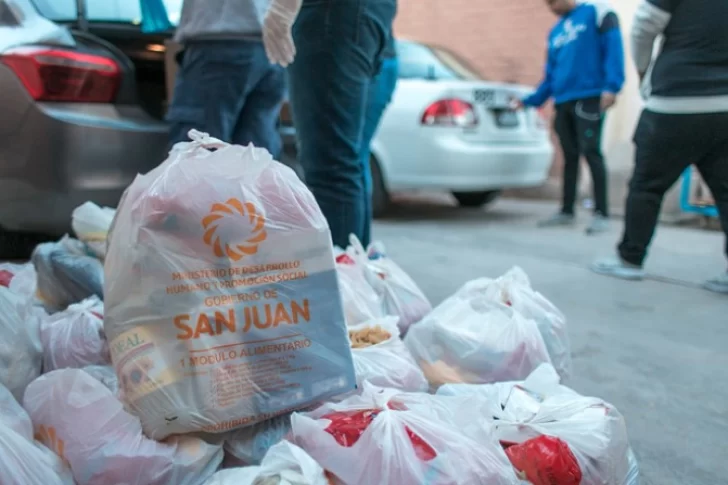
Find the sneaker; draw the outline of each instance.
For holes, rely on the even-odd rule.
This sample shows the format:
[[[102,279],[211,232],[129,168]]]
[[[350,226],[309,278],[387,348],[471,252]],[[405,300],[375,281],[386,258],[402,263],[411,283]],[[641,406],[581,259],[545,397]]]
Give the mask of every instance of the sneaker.
[[[603,275],[611,276],[622,279],[635,281],[644,279],[645,273],[642,267],[628,263],[619,258],[611,258],[599,260],[592,264],[591,269],[596,273]]]
[[[568,214],[561,212],[545,220],[539,222],[538,225],[540,227],[546,227],[569,226],[575,224],[576,220],[575,216],[572,214]]]
[[[704,288],[710,291],[718,293],[728,294],[728,271],[722,275],[708,281],[704,284]]]
[[[608,218],[600,214],[595,214],[590,224],[586,229],[586,234],[590,235],[607,232],[610,226]]]

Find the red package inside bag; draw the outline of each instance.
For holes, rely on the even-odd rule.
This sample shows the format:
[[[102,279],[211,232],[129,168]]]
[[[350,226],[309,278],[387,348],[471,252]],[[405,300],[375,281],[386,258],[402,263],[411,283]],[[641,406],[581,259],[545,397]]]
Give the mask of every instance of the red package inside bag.
[[[323,419],[329,419],[331,422],[325,431],[332,435],[341,446],[350,447],[354,445],[380,412],[380,410],[374,409],[369,410],[338,412],[333,412],[323,416]],[[436,451],[423,439],[409,428],[405,425],[405,430],[413,446],[417,457],[421,460],[426,462],[434,459],[437,455]],[[391,403],[387,406],[393,410],[403,411],[407,409],[403,404]]]
[[[11,282],[15,275],[9,271],[5,270],[0,270],[0,286],[4,286],[4,287],[8,288]]]
[[[560,439],[549,436],[541,436],[516,445],[506,448],[506,454],[515,468],[523,478],[535,485],[580,485],[582,478],[582,472],[574,455],[567,444]]]

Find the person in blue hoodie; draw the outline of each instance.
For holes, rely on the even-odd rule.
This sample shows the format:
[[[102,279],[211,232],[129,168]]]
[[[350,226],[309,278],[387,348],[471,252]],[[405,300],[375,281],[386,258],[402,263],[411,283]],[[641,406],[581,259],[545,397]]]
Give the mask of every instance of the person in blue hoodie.
[[[555,129],[564,153],[563,200],[560,213],[540,223],[541,227],[571,225],[575,223],[575,208],[580,156],[586,157],[592,176],[595,207],[594,217],[586,231],[590,234],[605,231],[608,227],[609,210],[608,205],[606,168],[601,150],[601,137],[604,114],[616,102],[616,98],[623,86],[625,75],[623,46],[618,17],[605,1],[557,0],[545,0],[550,9],[561,18],[549,33],[545,77],[534,93],[516,103],[520,105],[540,107],[552,97],[556,106]]]

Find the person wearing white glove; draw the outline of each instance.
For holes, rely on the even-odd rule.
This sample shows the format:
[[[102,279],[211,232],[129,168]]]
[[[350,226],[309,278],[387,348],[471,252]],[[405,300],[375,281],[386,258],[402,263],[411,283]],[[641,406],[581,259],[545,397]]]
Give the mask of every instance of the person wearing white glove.
[[[346,248],[351,233],[362,239],[371,220],[367,207],[368,198],[366,175],[370,165],[362,161],[362,152],[366,150],[364,136],[368,91],[379,70],[397,9],[396,0],[273,0],[265,20],[264,37],[266,50],[271,61],[288,66],[290,100],[299,149],[299,158],[306,180],[329,224],[334,244]]]
[[[183,46],[182,55],[178,57],[179,65],[174,92],[167,118],[170,123],[170,146],[181,141],[188,141],[187,134],[190,129],[196,129],[229,143],[244,145],[251,144],[269,150],[275,159],[279,157],[282,145],[277,125],[285,92],[285,70],[269,61],[264,44],[264,17],[270,6],[270,0],[184,0],[175,40]]]

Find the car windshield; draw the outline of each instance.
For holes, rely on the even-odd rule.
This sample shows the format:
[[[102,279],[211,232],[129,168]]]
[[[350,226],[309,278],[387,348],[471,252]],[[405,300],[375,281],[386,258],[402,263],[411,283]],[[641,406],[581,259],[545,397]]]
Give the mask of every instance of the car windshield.
[[[471,65],[451,51],[438,46],[433,46],[407,41],[398,41],[397,46],[400,68],[400,77],[409,79],[456,80],[481,80],[482,78]]]
[[[105,22],[137,24],[141,24],[141,13],[140,0],[86,0],[87,19],[92,22]],[[76,20],[77,0],[33,0],[40,13],[48,19],[59,22],[71,22]],[[178,24],[182,6],[183,0],[162,0],[167,10],[170,22],[174,25]]]

